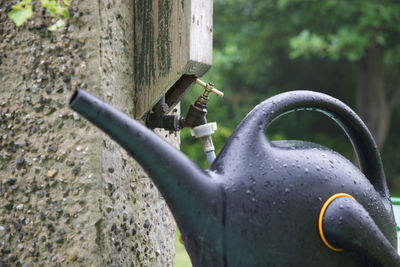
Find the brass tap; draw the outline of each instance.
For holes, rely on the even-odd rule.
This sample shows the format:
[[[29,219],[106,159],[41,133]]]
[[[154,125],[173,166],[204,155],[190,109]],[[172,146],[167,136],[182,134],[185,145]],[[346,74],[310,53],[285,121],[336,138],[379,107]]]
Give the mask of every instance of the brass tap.
[[[200,80],[201,79],[196,79],[196,83],[201,86],[205,88],[205,90],[203,94],[203,96],[208,97],[208,94],[211,92],[215,93],[216,95],[220,97],[224,96],[224,93],[215,88],[213,83],[206,83]]]

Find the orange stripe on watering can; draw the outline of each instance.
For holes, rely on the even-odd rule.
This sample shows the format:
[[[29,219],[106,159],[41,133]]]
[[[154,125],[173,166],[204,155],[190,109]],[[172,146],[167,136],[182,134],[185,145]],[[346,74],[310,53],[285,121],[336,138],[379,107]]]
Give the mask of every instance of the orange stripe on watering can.
[[[338,193],[333,195],[323,204],[323,205],[319,214],[318,227],[319,233],[322,240],[326,246],[332,250],[337,251],[344,251],[344,249],[334,247],[327,241],[324,234],[322,225],[323,223],[323,218],[326,210],[331,203],[336,199],[342,197],[346,197],[354,200],[356,199],[352,196],[346,193]]]

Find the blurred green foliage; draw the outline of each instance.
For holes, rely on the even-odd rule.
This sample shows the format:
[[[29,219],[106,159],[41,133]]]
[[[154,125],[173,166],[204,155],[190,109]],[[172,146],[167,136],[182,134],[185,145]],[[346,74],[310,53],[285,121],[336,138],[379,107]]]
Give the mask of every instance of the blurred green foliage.
[[[387,88],[393,88],[400,74],[400,2],[393,0],[327,0],[323,1],[311,0],[214,0],[214,35],[213,68],[201,79],[212,82],[226,94],[222,99],[212,96],[209,105],[208,121],[217,121],[219,130],[212,136],[218,152],[222,147],[241,120],[255,105],[267,98],[280,92],[299,89],[307,89],[323,92],[336,97],[355,109],[357,80],[356,73],[357,62],[365,56],[365,51],[372,42],[377,43],[385,48],[385,73]],[[325,116],[314,112],[296,112],[281,118],[272,124],[267,130],[267,136],[271,139],[295,139],[312,141],[330,147],[350,159],[354,158],[352,146],[338,125]],[[400,140],[398,139],[400,130],[400,109],[398,103],[393,111],[390,131],[382,151],[382,156],[392,195],[400,194],[400,165],[397,161],[400,157]],[[189,129],[181,131],[182,143],[181,149],[204,169],[208,165],[199,140],[190,136]],[[203,90],[196,85],[185,97],[182,102],[182,115],[186,114],[189,104],[193,102]]]

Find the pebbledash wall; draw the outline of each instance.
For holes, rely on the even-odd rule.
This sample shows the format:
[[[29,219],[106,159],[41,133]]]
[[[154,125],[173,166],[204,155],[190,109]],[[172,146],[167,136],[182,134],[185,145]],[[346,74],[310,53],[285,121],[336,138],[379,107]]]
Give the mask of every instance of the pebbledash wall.
[[[82,88],[112,104],[130,115],[135,114],[134,65],[134,36],[133,18],[135,1],[72,1],[67,28],[51,34],[43,23],[39,6],[35,6],[34,17],[18,29],[6,16],[14,1],[0,1],[0,266],[173,266],[175,231],[175,223],[163,199],[141,168],[115,143],[89,123],[68,108],[68,100],[75,88]],[[178,147],[180,138],[177,134],[158,131],[159,135]]]

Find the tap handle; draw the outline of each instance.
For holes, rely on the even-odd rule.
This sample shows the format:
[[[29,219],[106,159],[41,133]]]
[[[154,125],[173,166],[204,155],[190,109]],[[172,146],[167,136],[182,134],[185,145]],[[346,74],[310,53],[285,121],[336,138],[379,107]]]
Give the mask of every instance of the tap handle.
[[[203,94],[204,96],[208,96],[209,92],[212,92],[218,96],[221,97],[225,94],[224,93],[215,88],[213,83],[206,83],[199,79],[196,79],[196,83],[201,86],[204,87],[205,91]]]

